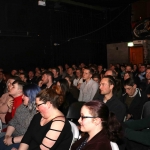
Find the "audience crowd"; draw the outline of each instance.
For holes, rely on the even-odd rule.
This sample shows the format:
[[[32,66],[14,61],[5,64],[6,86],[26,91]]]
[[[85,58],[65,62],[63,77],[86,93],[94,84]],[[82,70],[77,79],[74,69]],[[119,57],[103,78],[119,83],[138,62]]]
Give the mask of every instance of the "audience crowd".
[[[102,149],[111,150],[110,141],[117,143],[120,150],[150,150],[150,69],[150,65],[142,64],[110,64],[106,70],[102,64],[97,65],[93,64],[86,65],[82,63],[78,66],[74,65],[70,66],[66,63],[64,67],[60,65],[50,68],[41,68],[37,67],[33,70],[14,69],[9,73],[7,73],[0,67],[0,121],[2,125],[0,136],[0,150],[17,150],[39,149],[46,150],[50,149],[53,150],[81,150]],[[71,126],[66,118],[70,106],[76,103],[82,103],[83,105],[80,112],[79,124],[76,124],[82,136],[80,140],[76,141],[73,145],[72,140],[73,136],[71,130]]]

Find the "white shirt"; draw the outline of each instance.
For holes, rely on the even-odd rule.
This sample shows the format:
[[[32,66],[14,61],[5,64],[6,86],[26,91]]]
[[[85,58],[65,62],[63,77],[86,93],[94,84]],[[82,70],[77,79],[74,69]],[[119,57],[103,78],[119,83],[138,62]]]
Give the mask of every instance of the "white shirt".
[[[86,82],[86,81],[81,84],[79,97],[78,101],[81,101],[88,102],[92,100],[93,100],[93,98],[95,95],[98,89],[98,83],[96,82],[92,79],[89,80],[91,81]]]

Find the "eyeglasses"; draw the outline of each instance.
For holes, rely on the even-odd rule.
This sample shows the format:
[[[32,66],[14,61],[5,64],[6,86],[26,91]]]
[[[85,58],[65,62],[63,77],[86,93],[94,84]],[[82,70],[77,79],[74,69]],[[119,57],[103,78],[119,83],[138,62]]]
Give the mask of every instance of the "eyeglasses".
[[[79,117],[83,120],[85,118],[98,118],[100,117],[88,116],[81,116]]]
[[[43,104],[44,104],[46,103],[42,103],[40,104],[36,104],[35,103],[36,107],[38,107]]]

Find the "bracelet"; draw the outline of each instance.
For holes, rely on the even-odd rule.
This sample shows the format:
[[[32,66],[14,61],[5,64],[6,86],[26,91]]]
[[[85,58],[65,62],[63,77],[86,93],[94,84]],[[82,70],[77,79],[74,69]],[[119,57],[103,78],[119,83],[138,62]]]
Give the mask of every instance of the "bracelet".
[[[12,141],[13,145],[15,142],[14,141],[14,137],[12,137]]]

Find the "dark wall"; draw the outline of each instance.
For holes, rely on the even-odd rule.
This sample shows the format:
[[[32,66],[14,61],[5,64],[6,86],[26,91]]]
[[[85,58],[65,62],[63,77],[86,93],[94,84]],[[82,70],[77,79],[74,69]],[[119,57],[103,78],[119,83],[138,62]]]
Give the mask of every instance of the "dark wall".
[[[78,64],[82,62],[89,63],[101,63],[106,66],[107,59],[106,48],[106,44],[114,42],[127,40],[131,39],[130,22],[130,7],[126,8],[126,6],[122,8],[118,8],[113,10],[107,10],[104,12],[90,10],[85,8],[61,4],[58,8],[54,8],[55,3],[48,3],[46,7],[37,6],[37,1],[32,0],[20,1],[17,0],[13,1],[7,0],[0,3],[0,44],[0,66],[1,66],[7,69],[14,68],[31,68],[37,66],[42,66],[49,67],[61,64],[64,65],[65,63],[74,64]],[[113,20],[125,7],[126,9],[120,16]],[[96,30],[98,31],[92,32]],[[86,34],[91,33],[93,34]]]

